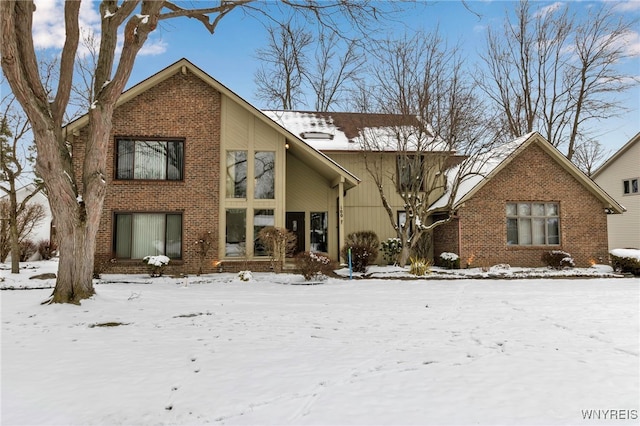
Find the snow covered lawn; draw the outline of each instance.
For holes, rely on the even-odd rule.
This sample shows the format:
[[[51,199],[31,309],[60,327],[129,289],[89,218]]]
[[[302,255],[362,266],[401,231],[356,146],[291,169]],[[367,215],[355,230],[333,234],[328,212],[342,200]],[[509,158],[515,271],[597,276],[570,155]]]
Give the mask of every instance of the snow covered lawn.
[[[297,276],[254,273],[251,282],[241,282],[233,274],[219,274],[187,279],[111,276],[96,286],[98,295],[80,306],[40,306],[52,290],[2,291],[2,425],[24,425],[295,424],[415,425],[474,424],[638,424],[640,394],[639,331],[640,280],[629,278],[490,280],[328,280],[324,285],[302,286]],[[583,420],[587,416],[600,416],[601,420]],[[613,415],[619,420],[603,421]]]

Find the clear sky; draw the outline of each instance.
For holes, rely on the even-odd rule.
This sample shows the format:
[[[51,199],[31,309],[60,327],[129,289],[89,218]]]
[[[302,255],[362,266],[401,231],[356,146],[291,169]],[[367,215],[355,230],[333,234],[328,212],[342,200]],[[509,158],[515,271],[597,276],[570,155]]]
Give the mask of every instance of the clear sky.
[[[137,83],[183,57],[189,60],[242,97],[259,108],[263,106],[255,95],[254,74],[258,67],[256,49],[266,47],[266,30],[264,24],[239,10],[235,10],[221,21],[215,34],[210,35],[200,23],[192,19],[182,18],[164,22],[152,35],[136,62],[129,86]],[[466,6],[460,1],[419,2],[415,4],[403,3],[407,10],[392,21],[380,22],[375,29],[382,35],[400,34],[418,29],[432,30],[436,25],[452,44],[459,42],[467,52],[470,64],[474,62],[478,51],[483,48],[486,27],[501,27],[506,13],[514,10],[515,1],[468,0]],[[610,119],[600,123],[600,141],[607,149],[614,150],[618,149],[640,130],[640,88],[636,88],[621,99],[631,110],[620,119]],[[61,0],[37,0],[37,9],[34,25],[36,46],[52,48],[59,47],[64,36],[62,25]],[[628,39],[628,48],[637,55],[623,64],[632,74],[640,77],[640,28],[635,28],[635,32]],[[98,2],[84,2],[82,16],[84,25],[99,28]],[[616,9],[622,14],[640,17],[640,1],[636,0],[615,1]],[[584,13],[595,3],[588,1],[576,2],[570,5],[576,13]],[[531,2],[534,8],[551,7],[555,2]]]

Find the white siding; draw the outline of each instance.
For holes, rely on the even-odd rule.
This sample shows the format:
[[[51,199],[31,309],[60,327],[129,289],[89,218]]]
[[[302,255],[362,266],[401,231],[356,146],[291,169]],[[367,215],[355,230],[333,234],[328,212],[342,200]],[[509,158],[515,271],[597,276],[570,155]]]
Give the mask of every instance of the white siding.
[[[640,248],[640,193],[624,195],[623,190],[623,181],[627,179],[640,178],[640,140],[638,140],[629,147],[617,158],[597,175],[594,181],[628,211],[620,215],[608,215],[608,235],[609,249],[622,248]]]

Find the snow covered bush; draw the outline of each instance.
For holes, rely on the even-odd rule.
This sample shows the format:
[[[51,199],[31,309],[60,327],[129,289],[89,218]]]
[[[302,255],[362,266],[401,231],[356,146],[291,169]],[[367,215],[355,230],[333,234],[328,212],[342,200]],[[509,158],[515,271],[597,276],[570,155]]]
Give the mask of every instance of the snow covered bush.
[[[331,274],[334,270],[336,266],[335,262],[325,254],[310,252],[301,252],[294,257],[295,263],[297,268],[307,281],[311,280],[313,278],[322,278]]]
[[[385,261],[389,265],[395,264],[397,262],[397,258],[400,253],[402,249],[402,245],[399,238],[389,238],[381,243],[381,247]]]
[[[149,272],[151,277],[158,277],[162,276],[163,271],[164,267],[168,264],[170,260],[167,256],[163,255],[159,255],[155,256],[145,256],[142,261],[149,266]]]
[[[610,251],[611,263],[615,271],[632,273],[637,276],[640,275],[640,250],[634,249],[615,249]]]
[[[351,256],[352,268],[354,272],[366,272],[367,267],[371,264],[375,262],[378,256],[380,243],[376,233],[372,231],[359,231],[347,235],[345,246],[341,249],[341,255],[347,262],[349,249],[351,249]]]
[[[458,255],[454,253],[448,252],[442,252],[438,258],[437,265],[444,268],[449,269],[460,269],[460,259]]]
[[[410,267],[409,272],[416,276],[423,276],[431,272],[430,270],[431,264],[429,260],[422,258],[418,258],[410,257]]]
[[[575,267],[575,263],[573,258],[569,253],[559,250],[552,250],[543,253],[542,257],[542,261],[548,266],[552,268],[557,269],[571,268]]]
[[[37,251],[37,246],[31,239],[25,239],[19,242],[20,250],[20,261],[25,262],[29,260]]]
[[[238,273],[238,278],[242,281],[248,282],[249,281],[252,279],[252,275],[251,271],[247,270],[243,270]]]
[[[51,241],[47,239],[43,239],[38,242],[37,250],[39,254],[43,260],[48,260],[52,258],[55,254],[57,250],[57,246],[56,246],[55,242]]]

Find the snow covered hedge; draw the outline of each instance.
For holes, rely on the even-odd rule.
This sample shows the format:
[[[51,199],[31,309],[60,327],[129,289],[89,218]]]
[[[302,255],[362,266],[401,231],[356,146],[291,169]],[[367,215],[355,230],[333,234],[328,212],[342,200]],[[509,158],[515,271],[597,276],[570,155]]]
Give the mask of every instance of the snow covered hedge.
[[[163,271],[164,267],[168,264],[170,260],[167,256],[163,255],[156,256],[145,256],[142,261],[149,266],[149,272],[151,277],[158,277],[162,276]]]
[[[438,258],[437,262],[437,266],[443,267],[449,269],[460,269],[460,259],[458,255],[454,253],[448,252],[442,252]]]
[[[569,253],[559,250],[552,250],[543,253],[542,257],[542,261],[548,266],[552,268],[557,269],[571,268],[575,267],[575,261]]]
[[[614,270],[621,272],[629,272],[635,275],[640,275],[640,250],[634,249],[615,249],[610,251],[611,262]]]

